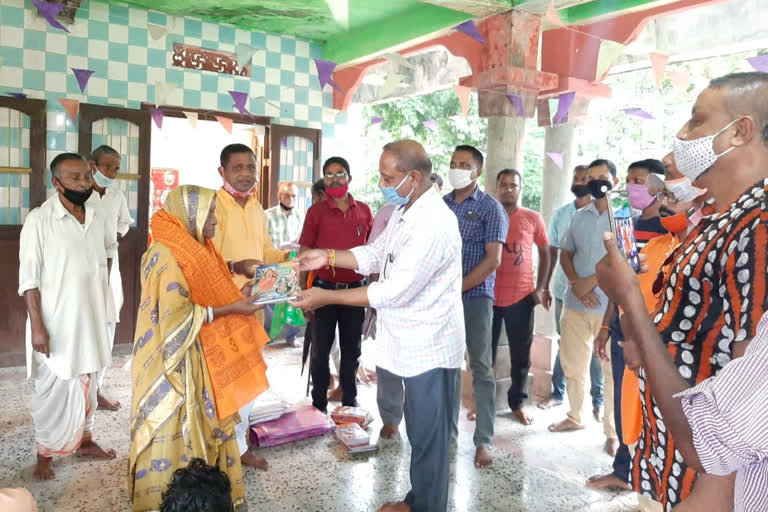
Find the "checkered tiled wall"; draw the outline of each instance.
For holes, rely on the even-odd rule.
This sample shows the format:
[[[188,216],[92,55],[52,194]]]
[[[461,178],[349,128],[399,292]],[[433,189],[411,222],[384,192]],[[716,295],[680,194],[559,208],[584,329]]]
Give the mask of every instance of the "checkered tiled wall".
[[[280,170],[280,181],[291,181],[295,183],[300,191],[297,200],[297,207],[305,213],[311,205],[311,187],[313,183],[314,159],[314,143],[304,138],[290,136],[281,141]]]
[[[23,92],[30,97],[48,100],[47,162],[63,151],[77,151],[77,126],[66,117],[57,98],[65,97],[89,103],[138,108],[141,102],[155,102],[155,84],[160,81],[176,84],[177,88],[169,94],[166,104],[222,111],[233,111],[230,90],[249,92],[250,100],[247,107],[255,115],[272,116],[274,123],[322,129],[324,138],[333,138],[335,125],[346,122],[346,114],[335,115],[329,86],[325,92],[320,91],[312,58],[321,56],[321,48],[297,38],[242,30],[193,18],[176,16],[90,0],[78,9],[74,25],[68,26],[70,34],[51,28],[36,12],[29,0],[2,0],[0,7],[0,93]],[[239,42],[261,49],[254,55],[251,78],[174,67],[171,64],[173,42],[232,52]],[[83,95],[70,68],[90,69],[94,72]],[[149,37],[147,23],[167,27],[167,35],[156,41]],[[0,155],[4,150],[4,141],[0,132]],[[28,192],[22,189],[19,196],[28,198]],[[123,164],[125,172],[137,173]]]

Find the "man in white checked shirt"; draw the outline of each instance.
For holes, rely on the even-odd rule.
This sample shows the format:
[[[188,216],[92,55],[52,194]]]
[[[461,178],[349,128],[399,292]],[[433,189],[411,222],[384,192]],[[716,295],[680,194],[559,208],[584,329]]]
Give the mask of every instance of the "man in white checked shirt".
[[[386,144],[380,159],[380,187],[387,202],[398,205],[383,233],[371,244],[346,251],[310,250],[299,258],[303,270],[312,270],[327,266],[352,269],[363,274],[380,273],[379,281],[362,288],[342,290],[306,289],[295,305],[309,310],[331,304],[369,306],[377,310],[377,369],[403,379],[406,429],[412,448],[410,474],[412,489],[402,502],[385,504],[379,512],[444,512],[447,508],[449,477],[449,448],[457,378],[464,356],[465,339],[461,293],[461,240],[456,219],[429,181],[432,164],[422,146],[415,141],[404,140]]]

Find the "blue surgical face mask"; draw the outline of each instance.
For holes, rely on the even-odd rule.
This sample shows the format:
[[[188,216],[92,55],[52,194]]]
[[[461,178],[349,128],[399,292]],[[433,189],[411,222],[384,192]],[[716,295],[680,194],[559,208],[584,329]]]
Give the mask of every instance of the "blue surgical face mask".
[[[97,168],[93,175],[93,179],[97,186],[101,188],[108,188],[116,182],[116,179],[107,177]]]
[[[400,183],[397,187],[384,187],[380,188],[382,194],[384,198],[389,204],[400,205],[404,205],[408,203],[412,194],[413,190],[405,197],[399,195],[397,191],[408,178],[411,175],[407,175]]]

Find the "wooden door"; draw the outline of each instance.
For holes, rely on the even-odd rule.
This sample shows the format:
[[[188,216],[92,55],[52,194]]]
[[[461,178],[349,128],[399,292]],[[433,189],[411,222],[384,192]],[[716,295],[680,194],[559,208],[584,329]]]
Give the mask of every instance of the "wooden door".
[[[150,157],[151,130],[149,111],[87,104],[80,104],[79,140],[79,152],[86,157],[94,148],[106,143],[121,154],[121,165],[117,183],[127,198],[129,210],[134,221],[128,232],[119,242],[119,259],[123,286],[124,300],[116,333],[115,343],[133,343],[135,324],[141,292],[141,283],[139,278],[141,258],[147,247],[149,220]]]
[[[45,200],[46,132],[46,101],[22,98],[0,97],[0,305],[0,366],[10,366],[24,364],[25,352],[25,326],[27,315],[23,299],[18,296],[19,238],[22,226],[29,211],[39,206]]]
[[[265,209],[277,205],[278,201],[277,195],[279,183],[283,181],[292,181],[300,189],[296,207],[304,213],[311,204],[311,185],[321,176],[321,131],[316,129],[293,127],[273,124],[270,128],[270,153],[269,157],[270,169],[268,182],[263,185],[267,190],[266,201],[262,203]]]

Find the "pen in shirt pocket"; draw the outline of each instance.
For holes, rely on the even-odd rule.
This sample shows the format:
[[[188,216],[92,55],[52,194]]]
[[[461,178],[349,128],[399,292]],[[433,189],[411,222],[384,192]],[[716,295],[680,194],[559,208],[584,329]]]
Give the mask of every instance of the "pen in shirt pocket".
[[[361,236],[361,231],[359,226],[357,226],[357,235],[358,237]]]

